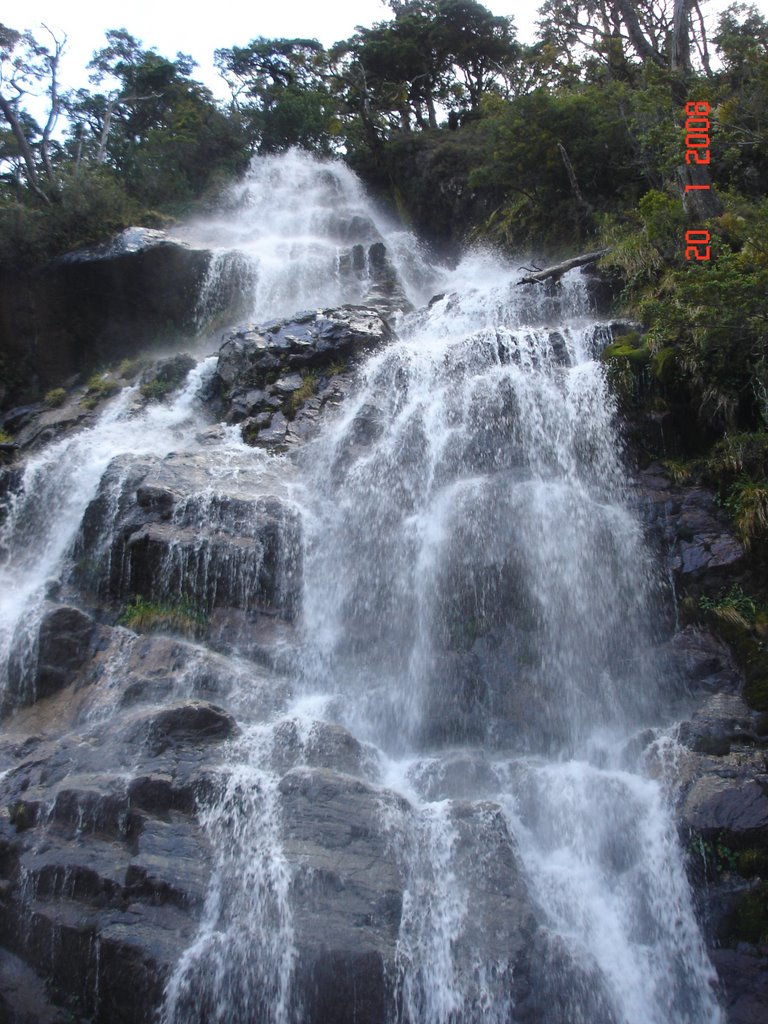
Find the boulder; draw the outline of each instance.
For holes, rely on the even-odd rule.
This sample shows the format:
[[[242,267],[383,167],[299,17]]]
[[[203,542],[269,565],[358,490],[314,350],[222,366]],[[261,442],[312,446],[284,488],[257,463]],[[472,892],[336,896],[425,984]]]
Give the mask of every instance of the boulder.
[[[30,642],[26,622],[22,626],[15,639],[8,666],[8,679],[0,707],[10,708],[27,705],[56,693],[68,686],[93,655],[99,629],[90,615],[75,606],[48,604],[44,609],[37,632],[36,644]]]
[[[766,790],[767,778],[722,777],[716,774],[707,774],[696,780],[689,790],[682,811],[683,822],[697,833],[713,837],[722,833],[744,840],[768,837],[768,794]]]
[[[220,742],[234,736],[238,730],[234,718],[221,708],[206,702],[196,701],[174,703],[166,707],[158,714],[152,715],[147,727],[146,744],[153,754],[162,754],[168,747],[182,744],[194,744]]]
[[[743,545],[736,537],[727,515],[717,504],[714,493],[702,487],[681,487],[674,485],[662,467],[654,464],[639,474],[637,484],[637,503],[660,548],[668,569],[690,595],[715,594],[728,582],[739,578],[746,568],[746,553]]]
[[[315,421],[322,407],[330,401],[337,401],[343,373],[356,358],[392,337],[391,331],[378,308],[362,306],[344,306],[339,308],[297,314],[294,318],[261,325],[246,325],[226,334],[220,352],[213,389],[219,393],[223,414],[229,423],[243,422],[242,435],[248,443],[280,451],[308,435],[307,425]],[[297,420],[298,431],[290,429]]]

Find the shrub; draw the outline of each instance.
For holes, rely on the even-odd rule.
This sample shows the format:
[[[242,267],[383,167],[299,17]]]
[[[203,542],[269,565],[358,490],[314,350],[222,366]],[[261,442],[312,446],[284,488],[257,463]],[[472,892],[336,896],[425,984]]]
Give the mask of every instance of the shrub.
[[[66,390],[60,387],[49,390],[44,397],[44,403],[50,408],[56,408],[61,406],[64,402],[66,398]]]

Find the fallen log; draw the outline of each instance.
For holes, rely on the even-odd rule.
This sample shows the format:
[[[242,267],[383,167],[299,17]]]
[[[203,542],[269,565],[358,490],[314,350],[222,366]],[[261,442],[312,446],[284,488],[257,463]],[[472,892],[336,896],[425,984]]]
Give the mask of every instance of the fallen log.
[[[539,283],[549,279],[556,280],[569,270],[595,262],[610,251],[610,247],[594,252],[583,254],[523,277],[516,283],[520,284]]]

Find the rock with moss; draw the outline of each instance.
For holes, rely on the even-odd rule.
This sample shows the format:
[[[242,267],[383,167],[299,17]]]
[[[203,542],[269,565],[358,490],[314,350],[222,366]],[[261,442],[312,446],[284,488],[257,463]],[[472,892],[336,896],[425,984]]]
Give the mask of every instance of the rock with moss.
[[[190,372],[196,366],[196,361],[189,355],[182,353],[161,361],[143,372],[139,389],[142,397],[147,401],[160,401],[179,389]]]
[[[333,401],[342,385],[342,379],[360,356],[391,339],[392,332],[378,308],[345,306],[337,308],[299,314],[292,319],[241,327],[227,335],[221,348],[213,389],[218,395],[223,415],[227,422],[243,424],[242,433],[247,443],[280,450],[309,433],[308,422],[329,401]],[[294,430],[287,425],[302,419]]]

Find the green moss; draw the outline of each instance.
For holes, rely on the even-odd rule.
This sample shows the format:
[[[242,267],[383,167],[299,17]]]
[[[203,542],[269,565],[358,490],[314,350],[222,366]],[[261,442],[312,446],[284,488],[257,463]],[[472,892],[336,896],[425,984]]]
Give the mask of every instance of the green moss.
[[[169,380],[165,380],[157,378],[152,380],[147,381],[140,386],[140,394],[148,401],[159,401],[165,397],[175,389],[178,385]]]
[[[738,857],[737,862],[737,870],[740,875],[745,878],[751,878],[758,877],[768,879],[768,851],[758,848],[751,848],[741,852]]]
[[[741,896],[737,903],[725,919],[721,927],[721,937],[724,941],[758,943],[768,941],[768,882],[762,882]]]
[[[669,386],[676,383],[679,373],[679,367],[677,351],[674,347],[666,346],[653,353],[650,359],[650,366],[653,377],[662,385]]]
[[[13,437],[8,433],[4,430],[0,429],[0,444],[9,444],[13,442]]]
[[[736,621],[748,626],[753,625],[757,619],[759,607],[756,599],[746,593],[740,585],[734,584],[726,591],[721,591],[717,598],[702,597],[699,601],[699,607],[704,611],[711,612],[727,619],[734,619],[734,614],[738,617]]]
[[[749,548],[756,542],[761,542],[768,539],[768,480],[756,481],[744,476],[729,490],[725,504],[731,514],[739,536],[745,547]]]
[[[746,683],[743,691],[745,699],[751,708],[763,712],[768,712],[768,662],[762,668],[749,678]]]
[[[724,602],[720,604],[709,602],[706,612],[707,620],[712,628],[729,644],[745,673],[746,678],[743,695],[748,705],[754,710],[768,713],[768,651],[756,635],[748,616],[754,621],[754,603],[747,597],[741,604]]]
[[[118,376],[126,380],[134,380],[145,365],[145,361],[138,359],[131,359],[125,358],[119,365],[117,371]]]
[[[254,446],[257,438],[261,430],[267,429],[271,422],[271,417],[269,423],[258,425],[252,422],[246,423],[243,427],[241,433],[244,442],[249,445]]]
[[[710,481],[722,490],[729,485],[735,483],[738,478],[743,477],[754,479],[768,478],[768,432],[764,431],[740,432],[728,434],[714,445],[706,464],[707,475]]]
[[[607,346],[603,351],[602,356],[603,360],[624,359],[639,365],[647,365],[650,361],[651,355],[647,345],[634,342],[639,337],[635,334],[626,334],[618,341]]]
[[[186,599],[173,603],[156,601],[137,596],[123,611],[117,620],[119,624],[139,633],[150,632],[171,632],[193,637],[201,635],[205,630],[207,623],[207,615],[198,607]]]
[[[318,385],[318,380],[317,375],[310,371],[303,374],[303,379],[301,385],[295,389],[287,400],[284,407],[284,414],[288,420],[294,419],[296,415],[306,400],[316,393]]]
[[[34,824],[34,816],[27,804],[23,801],[18,801],[8,807],[10,822],[15,826],[17,833],[24,831],[29,828]]]
[[[115,394],[121,389],[113,375],[108,372],[101,371],[93,374],[86,383],[86,393],[80,404],[86,408],[92,409],[102,400]]]
[[[64,402],[66,398],[66,392],[64,388],[59,387],[48,391],[44,397],[44,403],[50,408],[56,408],[61,406]]]
[[[666,459],[661,461],[661,465],[664,467],[672,481],[678,485],[687,483],[691,481],[694,471],[696,463],[692,461],[684,461],[672,459]]]

